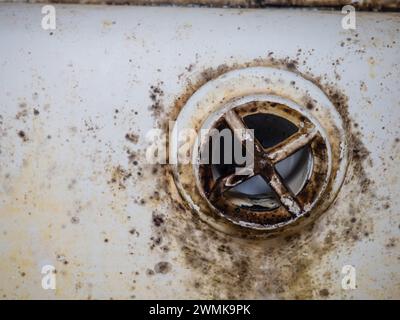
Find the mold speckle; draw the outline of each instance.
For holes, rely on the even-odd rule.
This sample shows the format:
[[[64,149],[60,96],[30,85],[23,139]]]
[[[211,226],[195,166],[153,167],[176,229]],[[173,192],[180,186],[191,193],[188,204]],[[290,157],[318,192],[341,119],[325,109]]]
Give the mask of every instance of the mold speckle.
[[[164,216],[162,214],[158,214],[153,212],[152,220],[154,225],[157,227],[159,227],[164,224]]]
[[[147,269],[146,271],[146,275],[151,276],[155,274],[155,272],[151,269]]]
[[[71,223],[74,224],[79,224],[80,220],[79,217],[75,216],[71,217]]]
[[[113,169],[112,174],[111,181],[110,179],[109,184],[116,185],[117,185],[118,189],[125,189],[126,187],[125,183],[132,175],[132,173],[131,173],[125,169],[124,169],[120,166],[118,166]]]
[[[132,133],[127,133],[125,136],[126,139],[131,142],[135,144],[138,143],[139,139],[139,135]]]
[[[130,234],[133,235],[139,236],[140,235],[138,231],[134,228],[131,228],[129,231]]]
[[[348,174],[343,187],[344,191],[340,193],[341,199],[333,204],[324,216],[295,234],[287,234],[270,239],[239,238],[218,232],[200,220],[182,200],[174,184],[174,180],[168,166],[159,166],[155,168],[157,181],[156,190],[160,190],[160,186],[169,186],[164,192],[160,193],[160,200],[164,205],[169,219],[163,219],[162,227],[154,223],[152,248],[162,239],[172,241],[180,248],[182,259],[189,269],[194,270],[194,275],[189,284],[203,297],[218,298],[261,298],[266,297],[289,298],[308,298],[327,297],[333,294],[326,289],[315,291],[315,288],[327,287],[332,279],[328,277],[324,284],[314,277],[314,272],[323,266],[324,257],[331,256],[345,241],[345,246],[350,249],[356,242],[366,237],[373,238],[373,221],[362,213],[376,200],[371,187],[373,183],[367,175],[365,167],[373,165],[369,153],[363,143],[361,134],[354,125],[348,110],[348,100],[327,76],[317,76],[303,72],[301,75],[319,86],[328,96],[342,116],[348,136],[351,163],[349,167]],[[270,66],[286,69],[299,73],[300,60],[295,61],[289,58],[277,59],[270,52],[265,59],[259,59],[243,64],[235,63],[231,65],[224,64],[214,69],[210,68],[205,70],[194,80],[188,80],[187,88],[175,101],[172,107],[162,113],[152,113],[159,128],[166,129],[168,120],[175,120],[179,112],[193,93],[205,83],[228,71],[244,67],[259,66]],[[310,102],[307,107],[311,109],[312,103],[309,98],[304,103]],[[153,101],[157,98],[153,93]]]
[[[319,293],[321,297],[328,297],[329,295],[329,290],[325,288],[325,289],[320,290]]]
[[[170,263],[168,262],[163,261],[158,263],[154,266],[154,271],[157,273],[165,274],[171,271],[172,267]]]
[[[385,246],[387,249],[391,249],[396,247],[398,239],[394,238],[390,238],[388,242],[387,242]]]
[[[18,133],[18,136],[25,142],[27,142],[29,139],[24,131],[20,130]]]
[[[151,107],[150,105],[149,109],[153,117],[160,117],[164,112],[164,107],[162,103],[162,98],[164,95],[164,91],[160,88],[163,84],[163,82],[159,82],[157,85],[153,86],[150,87],[150,98],[152,102]]]

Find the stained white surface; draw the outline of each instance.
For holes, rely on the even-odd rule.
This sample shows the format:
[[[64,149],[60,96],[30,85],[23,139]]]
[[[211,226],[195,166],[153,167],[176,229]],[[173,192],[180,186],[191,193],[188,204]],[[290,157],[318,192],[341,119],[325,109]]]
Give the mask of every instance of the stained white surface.
[[[156,123],[148,108],[152,103],[149,94],[151,85],[160,85],[164,91],[163,104],[166,110],[184,89],[188,80],[210,67],[226,63],[242,63],[265,57],[272,51],[275,58],[296,57],[299,48],[305,61],[298,70],[332,78],[349,98],[349,114],[359,123],[363,141],[370,151],[373,162],[367,173],[375,183],[377,204],[364,213],[374,220],[373,241],[367,239],[357,242],[351,250],[339,250],[325,257],[327,266],[337,274],[332,297],[377,298],[399,298],[400,277],[399,272],[399,143],[393,142],[399,137],[400,105],[400,41],[399,36],[400,16],[393,13],[357,13],[357,31],[341,29],[341,13],[286,9],[240,10],[191,8],[78,6],[56,5],[57,27],[52,33],[41,28],[41,5],[1,4],[0,10],[0,295],[4,298],[200,298],[205,296],[186,284],[196,272],[183,264],[180,250],[172,245],[170,251],[150,250],[148,244],[152,235],[151,210],[163,210],[163,204],[144,206],[134,202],[154,188],[153,177],[145,176],[142,182],[127,180],[126,189],[116,191],[109,184],[111,169],[119,165],[129,167],[126,149],[146,149],[145,133]],[[345,264],[356,265],[358,290],[343,292],[340,287],[340,269]],[[40,268],[45,264],[51,264],[57,267],[57,291],[42,290]],[[147,276],[146,271],[160,261],[173,261],[172,272]],[[125,138],[126,132],[135,132],[140,136],[138,145],[131,145]],[[388,250],[385,246],[394,237],[397,247]],[[28,140],[25,144],[18,135],[20,129],[26,133]],[[382,198],[391,205],[389,209],[381,211]],[[141,235],[131,235],[128,231],[134,227]],[[28,109],[28,115],[17,116],[21,109]],[[323,279],[323,271],[319,270],[314,277]],[[79,217],[79,224],[71,223],[71,217]],[[41,112],[36,117],[33,113],[34,108]],[[260,298],[276,297],[273,293]],[[340,65],[331,64],[340,58]]]

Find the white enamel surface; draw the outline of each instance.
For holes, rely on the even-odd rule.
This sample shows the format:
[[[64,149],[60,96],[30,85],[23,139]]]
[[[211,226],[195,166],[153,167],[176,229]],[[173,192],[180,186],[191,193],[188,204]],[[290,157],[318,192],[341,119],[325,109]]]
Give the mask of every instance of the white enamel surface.
[[[343,248],[324,257],[324,270],[315,269],[315,277],[322,279],[328,268],[337,276],[336,287],[331,289],[333,298],[400,298],[400,282],[398,248],[386,249],[388,241],[399,238],[400,179],[399,155],[400,144],[393,141],[399,136],[400,110],[400,62],[399,15],[388,13],[357,13],[357,31],[341,29],[341,13],[286,9],[240,10],[191,8],[78,6],[57,5],[57,29],[51,34],[41,28],[41,5],[0,4],[0,174],[0,297],[9,299],[16,298],[101,298],[202,298],[199,292],[185,284],[195,273],[184,264],[178,247],[171,246],[169,253],[149,249],[148,243],[151,236],[151,210],[163,210],[163,205],[153,209],[133,202],[154,189],[154,179],[148,175],[143,183],[128,181],[124,191],[110,190],[110,168],[120,165],[129,167],[125,148],[138,149],[146,148],[145,134],[156,124],[148,109],[152,102],[149,96],[150,86],[162,83],[164,108],[168,109],[185,88],[187,80],[200,74],[204,69],[226,63],[251,61],[273,52],[276,57],[295,57],[299,48],[307,55],[305,64],[299,65],[299,70],[331,78],[349,99],[349,114],[359,125],[364,143],[371,153],[373,166],[367,169],[369,177],[375,182],[377,204],[364,213],[375,220],[373,241],[366,239],[358,242],[348,251],[344,242]],[[351,291],[342,291],[340,269],[345,264],[356,265],[358,289]],[[42,290],[40,268],[47,263],[57,267],[57,290]],[[172,272],[147,276],[146,271],[160,261],[172,261]],[[139,143],[133,146],[124,138],[127,131],[139,134]],[[29,115],[16,119],[21,103],[27,103]],[[19,129],[27,133],[29,141],[24,144],[18,134]],[[388,210],[381,209],[382,198],[391,204]],[[128,231],[134,227],[141,236],[132,236]],[[71,217],[79,216],[79,224],[71,224]],[[348,45],[340,46],[350,36],[353,40]],[[32,114],[34,107],[41,112],[37,117]],[[252,298],[274,298],[275,294],[259,297]],[[340,65],[331,65],[337,59],[341,59]]]

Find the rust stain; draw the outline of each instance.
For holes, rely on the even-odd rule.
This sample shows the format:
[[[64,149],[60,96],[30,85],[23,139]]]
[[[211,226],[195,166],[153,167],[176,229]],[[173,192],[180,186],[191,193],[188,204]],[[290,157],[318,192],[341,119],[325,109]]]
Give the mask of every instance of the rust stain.
[[[327,272],[323,281],[314,276],[320,270],[328,269],[324,258],[339,250],[350,250],[359,241],[373,237],[374,224],[371,218],[363,215],[377,199],[371,187],[373,183],[367,176],[365,168],[371,165],[369,152],[362,142],[360,132],[354,125],[348,111],[348,98],[326,77],[303,73],[302,75],[320,87],[329,97],[344,120],[346,130],[349,135],[351,164],[345,182],[337,199],[324,216],[300,231],[293,234],[284,234],[272,239],[262,240],[239,238],[216,231],[202,221],[188,208],[180,197],[168,166],[162,166],[163,177],[157,178],[157,186],[168,185],[168,189],[159,193],[167,214],[164,220],[164,230],[160,233],[178,247],[181,253],[181,257],[188,268],[195,272],[195,276],[187,285],[200,293],[201,297],[216,298],[260,298],[273,296],[279,298],[328,298],[332,293],[326,288],[331,288],[338,275]],[[299,61],[289,58],[281,59],[275,58],[271,52],[267,58],[244,63],[227,64],[204,70],[196,80],[188,80],[187,88],[175,101],[174,105],[166,111],[162,118],[170,120],[175,118],[190,96],[205,83],[230,70],[252,66],[272,66],[297,72]],[[167,128],[167,123],[156,117],[155,121],[162,128]],[[309,98],[305,97],[306,104]]]
[[[255,8],[263,8],[272,6],[281,7],[318,7],[335,8],[342,7],[349,4],[360,10],[398,10],[400,7],[399,2],[395,0],[377,0],[351,1],[350,4],[348,0],[168,0],[86,0],[52,0],[48,1],[44,0],[32,0],[28,2],[39,3],[48,3],[89,4],[126,5],[135,5],[154,6],[167,5],[190,6],[194,5],[208,7],[223,7],[248,9]],[[27,2],[29,1],[23,0],[20,2]]]
[[[120,138],[127,143],[125,148],[128,164],[113,163],[110,159],[105,160],[103,172],[94,171],[92,180],[109,185],[112,201],[102,202],[97,206],[86,204],[93,211],[103,207],[114,213],[118,213],[118,218],[126,228],[126,236],[130,237],[128,254],[135,257],[134,242],[136,238],[147,237],[148,250],[159,256],[157,262],[149,264],[147,275],[153,277],[170,275],[181,263],[194,274],[183,285],[203,298],[261,298],[266,297],[289,298],[328,298],[335,294],[331,289],[339,276],[332,272],[325,272],[323,281],[314,275],[322,270],[326,270],[330,262],[324,259],[341,250],[350,250],[361,241],[374,239],[374,221],[364,213],[377,204],[382,204],[382,210],[390,210],[387,199],[378,199],[373,190],[373,183],[365,172],[373,165],[369,151],[363,143],[362,133],[348,112],[348,99],[327,75],[317,76],[303,71],[302,75],[320,87],[329,97],[343,118],[349,138],[351,163],[345,182],[337,199],[326,213],[313,223],[298,232],[280,235],[271,239],[240,238],[216,231],[197,217],[181,199],[168,165],[149,165],[145,163],[145,149],[131,149],[132,144],[137,144],[136,134],[131,132]],[[10,199],[22,199],[24,205],[8,204],[0,209],[2,216],[11,221],[15,216],[25,214],[31,203],[35,203],[35,214],[41,217],[41,243],[47,243],[57,262],[57,270],[65,287],[57,292],[58,296],[79,296],[92,299],[93,284],[89,280],[93,274],[83,272],[84,268],[76,275],[69,271],[71,267],[80,267],[79,257],[74,257],[73,251],[80,245],[54,238],[56,225],[49,225],[46,220],[54,221],[56,214],[67,216],[67,222],[78,228],[82,225],[81,206],[79,211],[62,196],[76,187],[76,172],[64,174],[70,178],[67,186],[51,189],[45,194],[41,193],[48,176],[39,178],[35,165],[39,164],[40,172],[52,172],[53,161],[45,155],[38,158],[26,159],[19,178],[13,180],[15,186],[10,195]],[[253,66],[271,66],[297,72],[300,61],[289,57],[280,59],[269,53],[266,58],[205,69],[196,79],[189,79],[185,89],[172,105],[164,105],[162,83],[158,83],[149,89],[152,100],[151,109],[156,125],[167,131],[169,120],[174,120],[191,95],[205,83],[230,70]],[[7,275],[18,276],[17,284],[22,285],[35,268],[34,252],[27,248],[11,247],[6,259],[2,259],[0,270],[6,270]],[[22,129],[23,135],[13,128],[16,140],[23,145],[27,154],[38,155],[35,151],[42,141],[49,139],[44,131],[36,131],[28,127]],[[126,205],[131,201],[149,210],[150,235],[138,232],[131,222],[131,213],[126,217]],[[4,235],[8,242],[30,244],[31,238],[25,233]],[[117,235],[99,231],[101,246],[112,246]],[[45,113],[28,112],[20,115],[18,120],[24,123],[32,115],[37,118]],[[130,182],[143,187],[141,195],[130,195]],[[392,237],[386,244],[386,250],[393,251],[398,247],[398,239]],[[130,280],[134,281],[145,272],[131,269]],[[93,134],[97,127],[87,122],[86,127],[88,136]],[[315,107],[309,97],[304,97],[304,104],[311,109]],[[179,257],[175,260],[168,256],[173,251],[178,251]],[[186,68],[189,73],[197,67],[193,64]],[[153,189],[144,188],[155,182]],[[5,288],[9,293],[16,288]],[[20,297],[31,295],[16,293]],[[94,163],[98,160],[94,155]]]
[[[289,119],[298,128],[302,125],[303,127],[284,141],[265,150],[257,139],[254,150],[254,169],[250,176],[237,176],[233,173],[235,165],[221,177],[215,180],[209,165],[200,165],[199,172],[202,190],[213,206],[219,209],[222,214],[232,221],[239,224],[245,222],[267,227],[280,228],[282,224],[288,224],[300,217],[310,215],[307,208],[313,202],[326,179],[327,167],[327,148],[323,138],[318,134],[309,138],[305,133],[315,129],[312,123],[299,113],[282,104],[262,102],[251,102],[237,107],[233,113],[237,115],[238,120],[242,123],[244,118],[249,115],[257,115],[271,113]],[[275,164],[279,161],[271,157],[277,150],[283,150],[280,160],[284,159],[305,145],[310,145],[310,151],[314,158],[313,170],[304,190],[297,195],[291,193],[275,168]],[[228,186],[235,186],[259,173],[265,180],[274,182],[275,191],[280,198],[281,206],[272,210],[258,204],[248,205],[239,205],[230,203],[229,195],[224,194],[231,188]],[[300,141],[301,138],[305,142],[291,151],[282,147],[290,141]],[[218,120],[215,127],[226,124],[227,115]],[[289,197],[290,203],[285,202]],[[293,211],[298,208],[298,213]]]

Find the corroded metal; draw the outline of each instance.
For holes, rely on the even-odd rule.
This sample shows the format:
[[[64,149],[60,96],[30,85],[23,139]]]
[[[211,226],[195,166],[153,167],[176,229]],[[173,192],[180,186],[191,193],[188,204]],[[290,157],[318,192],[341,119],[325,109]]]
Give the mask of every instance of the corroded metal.
[[[277,145],[272,149],[268,152],[267,156],[269,160],[273,163],[277,163],[282,160],[286,158],[301,148],[308,144],[314,139],[318,132],[313,126],[305,128],[302,128],[296,133],[285,141]]]
[[[214,130],[223,120],[234,133],[246,128],[243,119],[249,115],[261,113],[272,114],[288,120],[298,128],[298,132],[275,146],[264,148],[258,140],[250,136],[254,143],[254,150],[248,150],[254,154],[254,172],[235,175],[228,172],[226,176],[214,177],[211,165],[203,164],[197,159],[206,145],[207,137],[198,142],[192,139],[194,171],[191,166],[178,163],[174,168],[175,180],[183,197],[201,217],[216,228],[225,232],[241,235],[265,236],[270,233],[276,233],[288,228],[297,228],[301,225],[311,221],[326,209],[334,199],[343,180],[347,165],[347,145],[346,136],[341,119],[319,88],[306,80],[291,73],[273,68],[248,68],[233,71],[221,76],[200,88],[187,102],[178,117],[174,130],[178,131],[186,127],[198,130]],[[286,185],[275,168],[276,164],[307,144],[310,148],[312,156],[312,168],[302,189],[295,195]],[[246,198],[240,200],[230,194],[229,190],[256,175],[261,176],[272,189],[278,198],[281,205],[276,207],[268,202]],[[315,111],[310,112],[308,100],[303,99],[312,93]],[[171,158],[180,145],[171,141]],[[241,134],[236,137],[243,142]],[[288,96],[288,99],[276,95]],[[292,83],[298,84],[294,89]]]
[[[299,131],[275,146],[265,149],[256,137],[251,138],[254,142],[254,150],[247,150],[254,159],[254,169],[247,173],[231,174],[219,177],[214,182],[212,171],[212,164],[201,164],[199,168],[200,184],[204,193],[212,206],[223,216],[240,225],[254,225],[258,227],[265,227],[272,230],[275,226],[279,227],[282,222],[288,223],[309,212],[315,199],[313,198],[296,197],[284,182],[282,178],[276,169],[275,164],[283,160],[306,145],[316,146],[312,143],[314,139],[324,141],[315,126],[303,115],[283,105],[275,104],[270,105],[264,102],[251,102],[226,112],[222,117],[234,133],[249,129],[243,120],[246,115],[273,112],[283,112],[291,115],[292,119],[296,118]],[[230,198],[225,196],[226,192],[248,180],[255,175],[259,175],[268,183],[275,193],[283,207],[272,210],[268,208],[261,209],[258,201],[254,208],[248,205],[232,204]],[[328,151],[325,142],[320,150],[312,149],[312,155],[326,159],[320,164],[326,164]],[[327,168],[319,165],[317,161],[312,161],[316,163],[312,170],[327,173]],[[314,190],[308,188],[306,183],[307,194],[317,196],[319,187],[313,184]],[[320,175],[320,185],[326,180],[326,176]],[[235,135],[240,140],[244,139],[242,135]],[[204,148],[209,148],[207,143]],[[245,147],[245,141],[241,141]],[[220,119],[215,123],[220,123]]]

